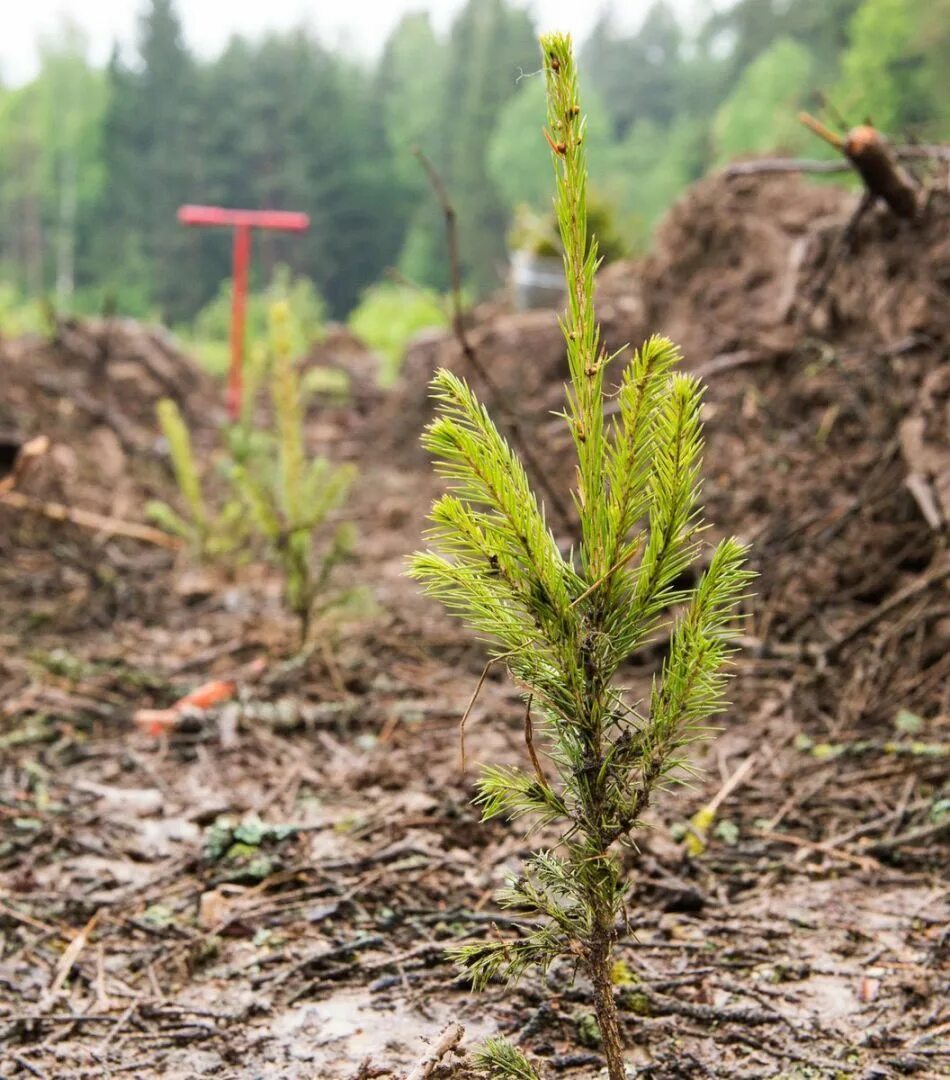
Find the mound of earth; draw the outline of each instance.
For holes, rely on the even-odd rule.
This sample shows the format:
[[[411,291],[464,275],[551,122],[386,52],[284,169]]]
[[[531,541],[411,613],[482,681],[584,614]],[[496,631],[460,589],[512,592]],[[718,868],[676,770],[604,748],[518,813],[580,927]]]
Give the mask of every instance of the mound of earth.
[[[947,358],[950,347],[950,197],[935,191],[917,220],[901,223],[882,209],[865,216],[844,241],[858,198],[838,187],[809,184],[795,177],[716,177],[695,185],[670,213],[658,232],[654,253],[644,261],[613,264],[598,279],[598,300],[608,351],[660,331],[682,345],[686,365],[708,383],[705,411],[707,445],[705,501],[714,536],[726,530],[752,542],[759,583],[749,646],[800,669],[795,698],[809,716],[835,716],[834,726],[861,728],[863,720],[889,724],[899,707],[932,715],[946,713],[950,623],[946,618]],[[407,357],[405,382],[388,408],[397,437],[390,450],[414,470],[423,466],[416,433],[431,415],[425,389],[435,367],[446,365],[469,379],[491,407],[500,391],[499,421],[521,447],[529,444],[529,465],[542,466],[549,483],[567,489],[574,454],[562,423],[549,415],[562,400],[567,371],[561,335],[551,312],[534,312],[475,320],[469,337],[494,386],[486,387],[448,334],[419,345]],[[573,522],[555,522],[568,538]]]
[[[62,320],[51,337],[0,341],[3,392],[0,396],[0,446],[7,446],[6,469],[0,454],[0,480],[12,468],[18,448],[41,435],[50,441],[46,454],[27,463],[17,479],[17,492],[36,502],[123,521],[141,522],[149,499],[170,497],[174,488],[167,455],[160,444],[155,411],[159,399],[169,396],[178,403],[188,421],[199,455],[212,443],[216,424],[223,418],[218,387],[163,331],[123,319]],[[152,613],[162,597],[154,578],[170,566],[170,552],[143,546],[102,529],[67,526],[36,511],[12,508],[0,501],[0,588],[7,598],[18,598],[23,606],[7,604],[0,613],[0,627],[47,626],[61,630],[108,622],[122,613]]]

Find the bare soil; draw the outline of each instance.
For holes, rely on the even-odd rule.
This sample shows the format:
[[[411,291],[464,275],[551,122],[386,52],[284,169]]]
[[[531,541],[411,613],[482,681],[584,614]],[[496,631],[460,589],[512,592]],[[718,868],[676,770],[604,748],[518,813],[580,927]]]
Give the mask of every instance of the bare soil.
[[[472,995],[442,955],[447,942],[519,932],[491,897],[530,847],[515,826],[479,823],[470,802],[475,761],[525,759],[519,695],[493,671],[466,727],[467,771],[460,770],[458,724],[484,664],[483,648],[400,575],[438,485],[417,445],[432,367],[445,363],[470,376],[452,338],[434,335],[411,349],[402,383],[384,396],[371,387],[372,367],[341,334],[312,357],[359,373],[350,405],[313,408],[308,425],[313,447],[361,466],[350,514],[361,534],[348,577],[371,590],[375,606],[361,617],[321,628],[315,647],[298,655],[295,626],[280,610],[276,578],[264,565],[209,570],[157,547],[0,505],[0,1077],[403,1077],[450,1021],[465,1025],[465,1040],[430,1075],[475,1077],[466,1052],[485,1034],[506,1033],[551,1077],[595,1077],[600,1069],[588,986],[565,964],[541,979]],[[606,334],[612,347],[662,331],[682,342],[688,366],[708,381],[705,498],[711,538],[731,531],[752,542],[759,580],[722,734],[697,754],[706,779],[656,803],[635,861],[618,981],[632,1074],[645,1077],[938,1077],[947,1073],[947,722],[950,717],[949,384],[950,199],[938,191],[913,223],[872,213],[841,243],[856,201],[842,190],[781,178],[702,182],[669,215],[650,259],[606,268],[599,285]],[[173,498],[170,471],[153,419],[156,399],[174,391],[187,411],[201,455],[212,454],[220,391],[159,333],[111,321],[61,328],[55,341],[0,342],[0,450],[45,433],[53,446],[21,479],[20,491],[119,519],[140,521],[149,497]],[[495,305],[474,314],[471,338],[555,484],[570,488],[569,446],[555,417],[566,371],[554,313],[507,314]],[[216,677],[237,682],[236,701],[187,716],[171,734],[155,738],[131,723],[136,709],[163,706]],[[676,839],[692,816],[730,783],[704,842]],[[626,673],[632,687],[648,681],[660,657],[650,652]],[[553,523],[568,545],[574,522]]]

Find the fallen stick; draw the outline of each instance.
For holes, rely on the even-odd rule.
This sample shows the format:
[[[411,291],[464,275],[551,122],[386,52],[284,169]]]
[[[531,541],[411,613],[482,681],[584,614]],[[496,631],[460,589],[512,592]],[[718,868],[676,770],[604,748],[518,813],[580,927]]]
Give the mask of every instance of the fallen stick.
[[[922,575],[903,589],[896,592],[859,620],[850,628],[839,635],[822,649],[822,653],[825,658],[830,658],[863,632],[903,604],[950,577],[950,560],[938,566],[930,572]]]
[[[869,846],[867,850],[876,854],[885,854],[895,849],[920,841],[927,840],[935,836],[939,837],[945,833],[950,834],[950,821],[941,820],[913,828],[903,833],[877,841]]]
[[[50,445],[48,437],[44,435],[38,435],[20,447],[15,458],[11,472],[0,480],[0,498],[6,493],[13,490],[25,470],[32,461],[40,457],[46,453]]]
[[[89,936],[95,927],[100,914],[97,910],[86,924],[69,943],[60,958],[54,978],[49,988],[39,1003],[39,1010],[45,1012],[54,1005],[66,981],[73,969],[88,941]]]
[[[441,1060],[448,1052],[456,1048],[464,1037],[465,1029],[460,1023],[453,1023],[446,1028],[424,1056],[407,1075],[405,1080],[426,1080],[430,1077]]]
[[[181,540],[156,528],[64,505],[60,503],[47,501],[12,490],[0,493],[0,505],[38,514],[54,521],[67,522],[82,528],[117,536],[122,536],[171,550],[178,550],[183,545]]]
[[[753,769],[756,763],[756,755],[754,752],[746,758],[723,784],[715,796],[707,805],[707,809],[715,814],[723,803],[744,781]]]
[[[735,162],[724,169],[722,174],[728,179],[750,175],[801,173],[810,174],[838,174],[850,171],[853,167],[849,161],[799,158],[761,158],[755,160]],[[935,144],[910,144],[891,148],[894,157],[899,161],[945,162],[950,161],[950,146]]]
[[[731,794],[741,785],[754,769],[757,757],[753,751],[726,780],[711,801],[694,814],[690,821],[686,841],[687,849],[691,855],[700,855],[706,850],[708,835],[720,807]]]
[[[825,843],[812,841],[794,835],[780,833],[764,829],[753,830],[753,835],[769,841],[777,842],[823,854],[828,857],[853,864],[865,871],[881,870],[881,865],[876,859],[866,856],[855,855],[846,851],[832,847]]]
[[[778,158],[770,158],[734,163],[725,169],[724,174],[728,179],[748,175],[783,173],[803,173],[830,174],[848,172],[852,168],[847,161],[808,159]]]

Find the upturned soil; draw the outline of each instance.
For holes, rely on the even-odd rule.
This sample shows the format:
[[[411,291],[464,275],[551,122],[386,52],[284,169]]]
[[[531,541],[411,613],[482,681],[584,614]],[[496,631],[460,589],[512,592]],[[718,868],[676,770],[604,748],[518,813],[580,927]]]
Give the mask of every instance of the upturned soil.
[[[222,391],[161,333],[117,320],[62,325],[51,338],[0,342],[0,491],[20,445],[45,434],[46,453],[19,463],[16,506],[0,499],[0,1077],[406,1077],[450,1022],[465,1025],[465,1039],[422,1076],[475,1078],[468,1051],[486,1034],[507,1034],[548,1077],[597,1077],[601,1068],[588,985],[566,964],[518,986],[472,994],[443,956],[447,943],[520,932],[491,897],[532,846],[513,825],[480,823],[471,803],[475,762],[526,760],[518,690],[492,669],[466,726],[466,771],[461,770],[458,725],[485,665],[484,647],[401,575],[439,485],[418,445],[432,369],[444,364],[469,377],[546,485],[568,495],[572,458],[558,409],[567,368],[554,312],[508,313],[497,303],[474,313],[467,333],[493,384],[485,386],[450,335],[430,335],[412,346],[398,387],[376,390],[371,356],[342,332],[330,337],[309,360],[352,372],[348,403],[314,403],[307,418],[311,449],[360,467],[347,518],[357,523],[360,541],[342,576],[371,600],[323,625],[303,653],[267,565],[199,566],[182,553],[123,534],[123,523],[144,521],[149,499],[177,500],[153,407],[166,394],[179,399],[211,481]],[[936,1077],[947,1074],[948,720],[950,716],[950,196],[937,190],[911,223],[874,210],[851,228],[855,196],[788,177],[704,180],[670,212],[648,260],[611,265],[599,277],[599,306],[610,348],[663,332],[682,344],[686,366],[707,381],[705,499],[710,541],[731,532],[750,542],[758,578],[721,734],[696,752],[705,779],[657,800],[630,866],[629,930],[618,948],[617,980],[632,1075],[647,1077]],[[232,701],[185,714],[158,736],[132,719],[140,708],[164,708],[212,679],[236,684]],[[624,673],[630,686],[646,684],[663,656],[656,648]],[[549,508],[553,529],[568,548],[575,524]],[[714,800],[709,828],[684,833],[691,817]],[[54,507],[100,515],[77,525]]]

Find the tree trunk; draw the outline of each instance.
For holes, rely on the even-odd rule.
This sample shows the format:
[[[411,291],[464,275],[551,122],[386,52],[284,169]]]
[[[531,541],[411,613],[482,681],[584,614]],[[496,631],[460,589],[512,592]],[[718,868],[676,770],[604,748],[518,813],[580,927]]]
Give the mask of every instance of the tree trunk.
[[[886,142],[870,125],[862,125],[849,131],[845,144],[844,152],[861,176],[868,191],[882,199],[898,217],[914,218],[917,207],[917,195],[911,179],[893,157]]]
[[[611,943],[613,935],[613,925],[606,925],[598,918],[595,927],[595,935],[589,954],[588,971],[594,987],[594,1003],[610,1080],[625,1080],[626,1073],[623,1058],[623,1047],[618,1014],[614,998],[611,974]]]

